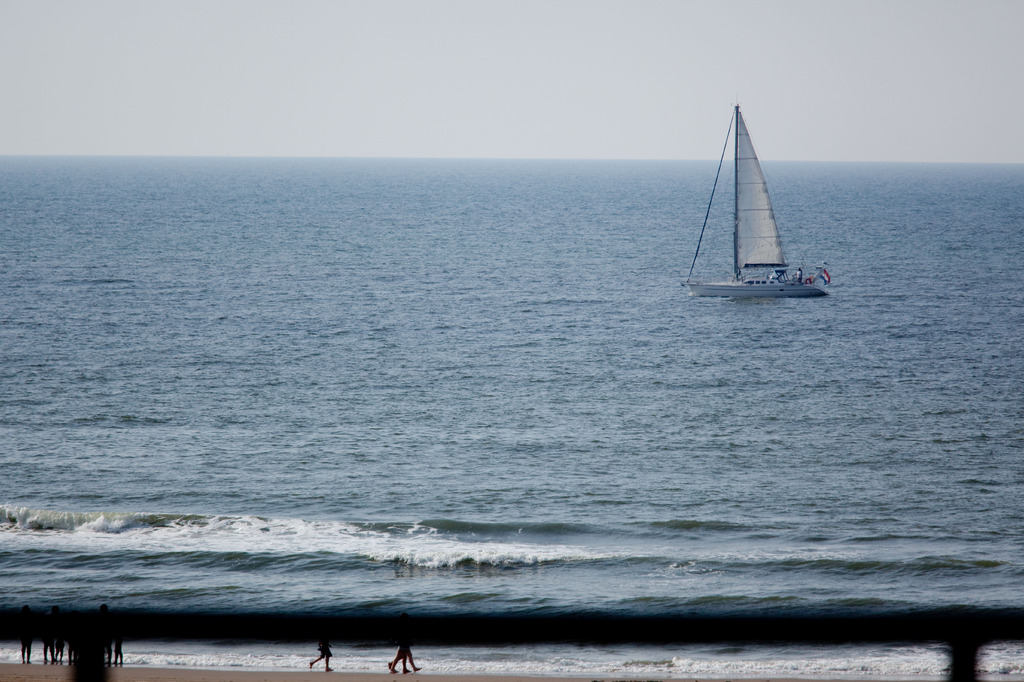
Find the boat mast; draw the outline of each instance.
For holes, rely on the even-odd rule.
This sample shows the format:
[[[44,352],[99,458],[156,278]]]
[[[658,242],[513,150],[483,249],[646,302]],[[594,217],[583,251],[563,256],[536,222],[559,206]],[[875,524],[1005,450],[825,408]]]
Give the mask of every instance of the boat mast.
[[[738,193],[739,181],[738,173],[739,165],[738,163],[739,159],[738,151],[739,147],[739,127],[740,108],[738,104],[734,108],[735,128],[734,153],[734,276],[737,281],[741,279],[741,272],[739,266],[738,246],[739,222],[739,191]]]

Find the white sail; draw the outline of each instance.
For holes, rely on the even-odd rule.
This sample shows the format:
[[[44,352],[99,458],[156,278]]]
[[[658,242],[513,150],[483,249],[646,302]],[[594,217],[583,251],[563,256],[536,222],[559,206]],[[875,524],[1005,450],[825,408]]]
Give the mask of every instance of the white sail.
[[[738,277],[742,268],[750,266],[785,266],[786,262],[765,179],[741,114],[736,106],[735,170],[735,266]]]

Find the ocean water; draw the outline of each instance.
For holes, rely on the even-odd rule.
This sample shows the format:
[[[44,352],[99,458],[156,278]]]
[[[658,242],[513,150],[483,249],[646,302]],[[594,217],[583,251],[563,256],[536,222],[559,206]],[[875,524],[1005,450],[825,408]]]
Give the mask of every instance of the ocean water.
[[[740,301],[691,298],[684,286],[716,168],[713,162],[642,162],[48,158],[6,158],[0,168],[0,609],[132,609],[385,614],[401,613],[853,614],[1024,607],[1024,290],[1015,277],[1024,249],[1024,166],[764,163],[787,253],[795,266],[829,262],[830,296],[813,300]],[[942,676],[947,661],[941,647],[779,647],[416,649],[428,672],[500,672],[660,676]],[[302,668],[315,656],[315,646],[126,642],[126,664]],[[728,191],[714,208],[694,276],[726,276],[732,264]],[[1024,679],[1024,646],[1002,643],[984,650],[982,669],[1003,679]],[[334,647],[338,670],[380,670],[394,652],[381,646]],[[0,661],[18,658],[14,643],[0,644]]]

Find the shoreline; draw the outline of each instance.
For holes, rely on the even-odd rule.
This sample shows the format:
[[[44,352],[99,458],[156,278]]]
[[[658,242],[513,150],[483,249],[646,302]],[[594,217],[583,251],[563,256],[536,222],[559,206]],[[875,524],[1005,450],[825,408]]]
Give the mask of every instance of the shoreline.
[[[336,678],[342,682],[383,682],[387,680],[428,678],[432,680],[456,679],[460,682],[560,682],[586,680],[597,682],[665,682],[673,680],[692,682],[726,682],[726,678],[656,677],[645,676],[541,675],[536,676],[524,675],[443,674],[411,673],[407,676],[400,674],[333,671],[328,673],[322,670],[302,671],[270,671],[225,669],[175,668],[151,666],[128,666],[107,669],[107,679],[113,682],[313,682]],[[17,663],[0,663],[0,680],[7,682],[69,682],[74,680],[74,668],[68,665],[58,666],[35,663],[28,665]],[[743,678],[732,676],[729,680],[748,680],[760,682],[850,682],[855,679],[867,682],[901,682],[882,678],[767,678],[759,677]],[[914,678],[923,681],[937,678]]]

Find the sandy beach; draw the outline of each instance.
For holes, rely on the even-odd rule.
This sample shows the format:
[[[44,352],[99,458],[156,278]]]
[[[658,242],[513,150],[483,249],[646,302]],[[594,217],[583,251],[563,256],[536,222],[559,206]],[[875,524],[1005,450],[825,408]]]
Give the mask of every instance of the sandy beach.
[[[287,671],[215,670],[140,666],[108,669],[108,680],[116,682],[322,682],[326,679],[336,679],[342,682],[385,682],[399,678],[437,680],[457,678],[461,682],[555,682],[567,680],[596,679],[592,677],[556,677],[465,675],[432,675],[420,673],[406,675],[381,673],[349,673],[338,671],[327,673],[322,669],[314,671]],[[66,666],[0,664],[0,680],[7,682],[41,682],[46,681],[61,682],[74,680],[74,667]],[[601,680],[626,680],[632,678],[618,677],[608,677]],[[765,682],[785,682],[779,680]]]
[[[313,682],[336,678],[342,682],[381,682],[402,677],[402,675],[313,671],[257,671],[213,670],[149,667],[126,667],[108,670],[110,681],[115,682]],[[7,682],[36,682],[45,681],[62,682],[74,679],[73,668],[66,666],[0,664],[0,680]],[[461,682],[563,682],[567,680],[599,680],[603,682],[641,680],[652,682],[651,678],[631,678],[620,676],[595,678],[591,676],[572,677],[458,675],[433,675],[418,673],[412,679],[440,680],[456,678]],[[756,682],[808,682],[804,680],[777,679],[765,680],[758,678]],[[871,682],[887,682],[880,679]],[[701,680],[691,682],[711,682]]]

